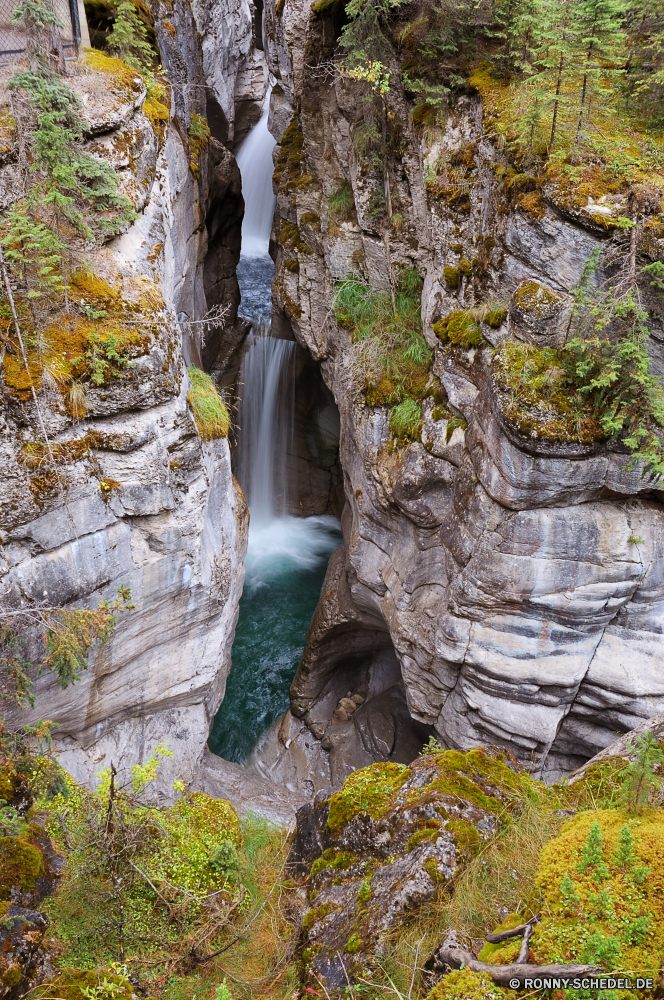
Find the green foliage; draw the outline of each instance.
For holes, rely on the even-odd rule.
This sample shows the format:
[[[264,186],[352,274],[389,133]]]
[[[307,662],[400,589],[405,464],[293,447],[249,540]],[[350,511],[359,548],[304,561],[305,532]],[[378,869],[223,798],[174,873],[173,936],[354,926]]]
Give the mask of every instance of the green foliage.
[[[233,997],[228,987],[226,978],[225,977],[221,984],[216,988],[215,993],[215,1000],[233,1000]]]
[[[450,343],[466,349],[479,346],[484,342],[481,331],[475,312],[470,310],[455,310],[433,325],[433,329],[443,342],[449,341]]]
[[[432,734],[420,752],[420,756],[425,756],[431,754],[443,753],[445,749]]]
[[[112,29],[107,38],[106,45],[108,51],[116,54],[128,65],[140,72],[148,71],[154,63],[155,53],[148,39],[147,31],[144,23],[139,16],[135,4],[130,0],[120,0]]]
[[[354,213],[355,207],[352,187],[349,180],[344,179],[340,184],[330,195],[328,204],[330,217],[335,220],[342,221],[351,221]]]
[[[111,638],[117,623],[117,616],[135,608],[131,601],[131,593],[128,587],[121,585],[118,589],[116,598],[111,601],[103,600],[94,609],[84,608],[71,610],[64,608],[55,609],[49,614],[44,638],[49,652],[40,665],[51,670],[56,674],[59,686],[63,689],[79,680],[81,671],[87,669],[89,652],[96,640],[105,645]]]
[[[637,285],[611,284],[598,290],[592,280],[599,264],[601,251],[596,251],[589,257],[581,280],[574,291],[574,306],[570,322],[570,333],[562,349],[540,348],[512,342],[503,343],[494,356],[493,366],[497,384],[510,392],[507,413],[526,434],[535,429],[539,435],[555,439],[584,441],[605,440],[620,441],[633,455],[628,467],[642,461],[651,480],[656,481],[664,475],[664,393],[659,378],[652,373],[648,345],[649,336],[648,315],[641,303]]]
[[[581,857],[577,866],[577,870],[580,874],[587,872],[590,867],[592,871],[592,877],[594,881],[599,882],[607,878],[608,866],[603,860],[603,838],[599,824],[595,820],[589,831],[581,853]]]
[[[664,753],[652,732],[648,732],[642,737],[636,737],[632,746],[634,757],[625,770],[621,791],[623,800],[629,812],[637,815],[648,801],[652,793],[661,790],[663,779],[654,773],[664,762]]]
[[[421,331],[420,302],[422,283],[417,270],[406,270],[401,273],[395,289],[395,309],[393,309],[390,294],[372,291],[367,284],[353,277],[338,284],[333,306],[336,320],[351,333],[354,346],[354,374],[368,406],[387,405],[394,408],[404,403],[393,419],[394,427],[415,429],[415,407],[426,396],[432,355]]]
[[[227,405],[212,379],[207,373],[192,366],[187,369],[190,385],[188,396],[198,431],[204,441],[208,441],[227,436],[230,426],[230,417]]]
[[[228,873],[235,871],[239,868],[239,860],[236,848],[233,842],[227,839],[222,839],[218,844],[214,845],[210,853],[210,864],[218,871]]]
[[[422,420],[421,403],[407,396],[389,410],[389,426],[390,430],[400,443],[418,440],[420,436]]]
[[[30,672],[38,665],[39,672],[45,668],[54,672],[60,687],[64,689],[79,680],[81,671],[87,669],[89,653],[95,642],[107,643],[112,637],[119,615],[134,609],[129,588],[122,584],[118,589],[116,598],[111,601],[103,600],[94,608],[65,608],[44,604],[19,610],[0,606],[0,661],[5,677],[0,693],[1,698],[12,701],[22,708],[35,704],[31,689]],[[46,647],[45,654],[35,663],[24,659],[19,652],[29,640],[35,643],[40,632]]]

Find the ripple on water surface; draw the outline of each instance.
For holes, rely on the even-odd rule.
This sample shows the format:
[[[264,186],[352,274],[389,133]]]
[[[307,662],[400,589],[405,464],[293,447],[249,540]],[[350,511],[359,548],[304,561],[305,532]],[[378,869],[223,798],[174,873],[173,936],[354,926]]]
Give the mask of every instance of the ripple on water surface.
[[[333,517],[321,516],[306,518],[280,517],[251,527],[246,562],[246,577],[232,653],[232,665],[227,684],[225,698],[215,718],[209,742],[211,751],[225,759],[241,763],[247,758],[259,737],[289,706],[289,688],[301,656],[308,626],[319,597],[329,558],[341,539],[338,521]]]

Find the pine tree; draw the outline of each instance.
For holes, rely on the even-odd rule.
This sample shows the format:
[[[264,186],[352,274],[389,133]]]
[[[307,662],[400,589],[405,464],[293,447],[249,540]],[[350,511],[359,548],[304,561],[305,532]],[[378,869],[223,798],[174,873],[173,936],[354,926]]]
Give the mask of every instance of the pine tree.
[[[126,63],[139,72],[149,71],[154,62],[155,54],[153,49],[149,42],[146,28],[144,23],[138,15],[135,4],[130,0],[121,0],[112,29],[107,39],[107,49],[121,57]]]
[[[587,126],[591,121],[591,110],[594,103],[615,94],[617,76],[621,71],[619,60],[624,46],[623,18],[625,13],[625,0],[576,0],[575,19],[575,29],[579,49],[582,54],[582,62],[580,68],[582,75],[581,92],[575,143],[580,141],[584,119]]]
[[[582,875],[590,869],[593,880],[597,883],[608,876],[608,866],[603,860],[603,846],[604,840],[599,824],[596,819],[590,828],[583,846],[577,870]]]
[[[35,69],[48,57],[50,50],[54,48],[61,52],[62,48],[58,29],[64,26],[55,14],[52,4],[47,0],[20,0],[14,11],[12,18],[12,23],[21,25],[26,34],[26,49],[31,69]],[[54,38],[56,46],[49,45],[49,38]],[[62,68],[64,68],[64,62],[62,57]]]
[[[637,814],[647,802],[652,792],[660,789],[662,785],[662,779],[654,772],[664,761],[664,754],[653,733],[649,732],[643,737],[636,737],[632,749],[636,751],[634,759],[626,769],[622,787],[622,796],[628,811]]]
[[[664,122],[664,0],[634,0],[628,7],[625,20],[628,54],[624,71],[624,91],[628,106],[634,106],[651,116],[659,126]]]
[[[534,74],[531,81],[531,86],[538,86],[549,95],[549,108],[551,116],[551,125],[547,145],[549,155],[552,153],[560,125],[565,116],[569,103],[569,78],[576,60],[576,53],[573,26],[573,0],[539,0],[536,12],[537,24],[534,29],[533,56]]]

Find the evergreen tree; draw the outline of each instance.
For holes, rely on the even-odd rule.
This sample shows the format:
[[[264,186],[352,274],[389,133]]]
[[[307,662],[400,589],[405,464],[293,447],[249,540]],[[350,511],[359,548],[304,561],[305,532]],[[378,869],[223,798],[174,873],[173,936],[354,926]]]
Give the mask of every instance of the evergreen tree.
[[[149,41],[145,25],[139,16],[135,4],[130,0],[121,0],[112,29],[107,39],[107,49],[111,52],[115,53],[133,68],[142,73],[150,70],[154,62],[155,53]]]
[[[643,806],[647,803],[652,792],[660,790],[662,786],[662,779],[655,772],[664,761],[664,754],[653,733],[649,732],[643,737],[636,737],[632,748],[635,752],[634,760],[630,763],[626,769],[622,787],[622,796],[626,806],[630,812],[638,814]]]
[[[625,11],[625,0],[576,0],[575,25],[579,51],[583,54],[580,69],[582,76],[580,102],[575,142],[580,142],[584,118],[587,126],[591,121],[591,111],[593,104],[603,99],[609,99],[615,94],[617,77],[621,70],[619,62],[624,46],[623,18]]]

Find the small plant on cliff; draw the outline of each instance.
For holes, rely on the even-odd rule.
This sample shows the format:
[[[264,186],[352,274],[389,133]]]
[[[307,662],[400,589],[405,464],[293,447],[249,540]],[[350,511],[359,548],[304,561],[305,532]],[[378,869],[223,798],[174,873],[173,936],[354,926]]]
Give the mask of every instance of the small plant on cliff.
[[[427,393],[432,352],[428,346],[421,331],[420,299],[422,283],[417,271],[408,269],[401,272],[395,287],[395,307],[393,311],[390,294],[374,291],[357,278],[349,278],[338,284],[333,307],[338,323],[350,331],[355,348],[354,374],[358,388],[368,406],[390,405],[390,428],[401,443],[418,437],[421,418],[421,401]]]
[[[192,366],[187,369],[190,385],[188,396],[198,431],[204,441],[227,436],[230,426],[230,417],[227,405],[212,379],[206,372]]]
[[[34,704],[31,675],[36,670],[50,669],[56,676],[59,686],[65,688],[79,680],[81,671],[87,669],[89,653],[95,642],[107,643],[112,637],[119,615],[134,609],[129,588],[121,584],[114,601],[103,600],[94,608],[70,609],[56,606],[46,602],[17,609],[4,604],[0,605],[0,698],[11,701],[23,708]],[[33,654],[42,644],[46,647],[40,657]],[[31,650],[30,660],[23,657],[26,650]]]

